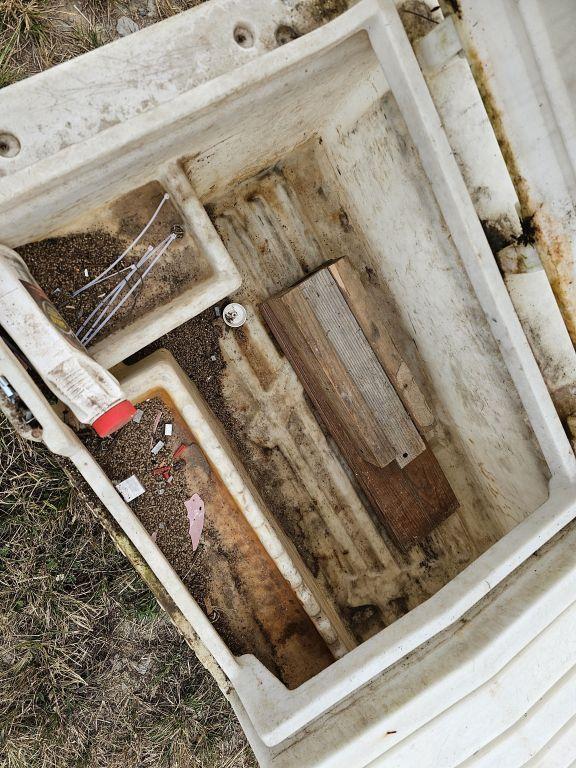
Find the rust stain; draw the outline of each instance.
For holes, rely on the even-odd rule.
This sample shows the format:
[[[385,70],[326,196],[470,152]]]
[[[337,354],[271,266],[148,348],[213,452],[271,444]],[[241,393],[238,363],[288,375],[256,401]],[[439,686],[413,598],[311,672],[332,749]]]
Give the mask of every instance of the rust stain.
[[[530,197],[530,191],[526,181],[520,172],[514,152],[505,130],[502,112],[497,106],[490,84],[491,75],[487,64],[483,61],[474,47],[467,43],[466,51],[469,63],[478,89],[488,116],[491,123],[507,167],[515,187],[524,216],[529,216],[534,212]]]
[[[534,213],[533,218],[537,247],[572,340],[576,341],[576,309],[573,286],[574,276],[574,256],[571,242],[562,225],[544,206]]]
[[[495,98],[491,88],[491,74],[487,63],[483,61],[474,47],[468,44],[467,54],[475,81],[494,131],[517,194],[521,208],[523,232],[521,242],[534,242],[546,272],[571,338],[576,343],[576,304],[573,287],[574,273],[574,256],[570,240],[561,223],[540,201],[535,199],[529,184],[521,172],[513,148],[506,131],[502,111],[497,107]]]
[[[185,470],[188,490],[195,490],[206,503],[206,514],[202,537],[203,545],[196,556],[180,548],[177,540],[166,533],[158,539],[158,544],[200,607],[206,612],[206,598],[216,610],[215,628],[234,655],[253,654],[290,689],[295,688],[333,663],[332,655],[293,591],[260,541],[240,508],[230,494],[218,469],[204,454],[204,464],[209,467],[209,474],[201,467],[187,463]],[[153,388],[135,401],[138,405],[151,396],[162,401],[176,429],[186,444],[196,443],[203,453],[196,434],[191,430],[169,394],[161,388]],[[150,508],[144,501],[144,506],[132,505],[132,509],[149,532],[159,520],[165,523],[165,531],[175,534],[169,520],[177,512],[172,508]],[[110,446],[105,460],[115,463],[119,460]],[[187,520],[183,528],[188,532]]]

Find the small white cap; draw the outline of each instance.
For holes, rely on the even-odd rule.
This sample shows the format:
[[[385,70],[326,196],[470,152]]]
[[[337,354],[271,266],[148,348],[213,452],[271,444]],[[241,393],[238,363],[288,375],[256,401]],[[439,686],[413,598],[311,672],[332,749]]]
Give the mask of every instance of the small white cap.
[[[231,303],[226,305],[222,313],[223,320],[228,326],[236,328],[242,326],[245,322],[247,318],[247,313],[245,308],[241,304],[235,303]]]

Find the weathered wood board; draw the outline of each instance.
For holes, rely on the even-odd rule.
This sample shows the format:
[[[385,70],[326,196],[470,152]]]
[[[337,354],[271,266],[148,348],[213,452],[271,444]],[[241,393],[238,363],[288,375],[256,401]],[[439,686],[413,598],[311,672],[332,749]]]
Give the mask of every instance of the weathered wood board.
[[[370,300],[357,273],[345,257],[330,264],[328,268],[338,285],[351,311],[354,315],[366,338],[420,433],[423,434],[434,425],[435,418],[423,394],[385,326],[378,317],[373,304]]]
[[[381,516],[387,531],[397,546],[404,551],[422,539],[457,508],[458,502],[434,455],[420,435],[367,340],[329,268],[322,268],[285,292],[260,305],[263,315],[303,384],[320,415],[373,507]]]

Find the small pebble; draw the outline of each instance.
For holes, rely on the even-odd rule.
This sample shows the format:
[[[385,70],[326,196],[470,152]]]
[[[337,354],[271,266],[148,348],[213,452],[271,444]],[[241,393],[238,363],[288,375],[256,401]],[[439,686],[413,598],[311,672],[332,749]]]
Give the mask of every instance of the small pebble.
[[[135,671],[141,675],[145,675],[149,670],[152,664],[152,660],[151,656],[144,656],[139,663],[134,665]]]
[[[141,6],[138,10],[138,13],[140,17],[145,17],[148,15],[148,11],[146,8],[142,7]]]
[[[121,36],[126,36],[130,34],[139,30],[139,25],[130,18],[126,16],[121,16],[118,20],[116,27],[117,33]]]

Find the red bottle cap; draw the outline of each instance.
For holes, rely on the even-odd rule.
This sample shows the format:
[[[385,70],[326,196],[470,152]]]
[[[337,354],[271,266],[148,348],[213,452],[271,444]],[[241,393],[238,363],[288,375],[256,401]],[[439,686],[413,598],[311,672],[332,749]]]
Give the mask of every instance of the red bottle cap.
[[[136,409],[129,400],[124,400],[114,406],[107,411],[95,420],[92,425],[99,437],[105,437],[111,434],[129,422],[133,417],[136,412]]]

